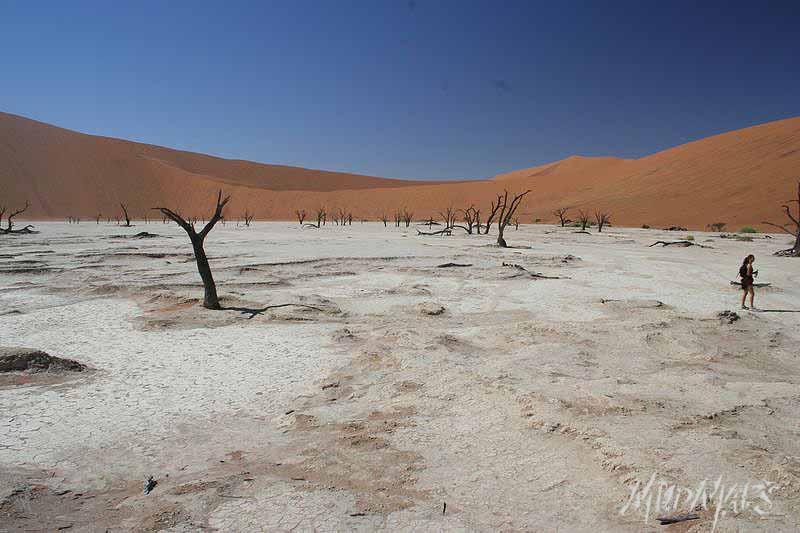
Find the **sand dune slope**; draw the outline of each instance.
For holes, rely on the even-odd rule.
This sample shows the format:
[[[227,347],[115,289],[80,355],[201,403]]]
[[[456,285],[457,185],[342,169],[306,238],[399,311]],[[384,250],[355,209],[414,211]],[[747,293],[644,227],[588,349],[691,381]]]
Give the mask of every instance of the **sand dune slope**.
[[[453,182],[414,182],[225,159],[144,144],[78,133],[13,115],[0,113],[0,204],[15,204],[31,200],[30,216],[41,218],[116,216],[119,202],[127,202],[134,217],[143,217],[153,205],[168,205],[192,216],[201,216],[211,209],[211,197],[220,186],[234,195],[227,217],[236,219],[246,209],[265,219],[292,219],[298,207],[311,211],[319,206],[352,211],[355,217],[373,218],[405,206],[422,219],[450,206],[462,207],[473,203],[486,209],[494,194],[503,190],[533,190],[521,213],[526,223],[538,218],[551,222],[553,209],[564,206],[591,211],[598,209],[611,211],[613,222],[619,225],[679,225],[701,229],[711,222],[724,221],[734,228],[768,219],[782,222],[780,203],[787,201],[800,174],[800,117],[772,122],[699,140],[638,159],[571,157],[564,160],[499,175],[490,180]]]

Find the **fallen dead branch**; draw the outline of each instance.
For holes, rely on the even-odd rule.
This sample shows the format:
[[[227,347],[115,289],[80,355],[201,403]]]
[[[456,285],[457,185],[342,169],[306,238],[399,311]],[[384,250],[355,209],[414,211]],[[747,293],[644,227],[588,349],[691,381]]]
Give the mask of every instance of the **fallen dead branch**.
[[[436,268],[442,268],[461,267],[470,267],[474,265],[470,264],[464,264],[449,262],[451,263],[447,263],[439,265],[438,264]]]
[[[502,262],[502,266],[516,269],[519,273],[527,275],[532,278],[539,279],[569,279],[568,277],[556,276],[549,276],[539,273],[535,273],[531,272],[521,265]]]
[[[668,246],[679,246],[683,247],[696,246],[703,248],[712,248],[712,247],[700,244],[692,241],[684,240],[678,241],[656,241],[648,247],[652,247],[660,244],[665,247]]]
[[[284,304],[278,304],[266,306],[262,308],[229,307],[221,308],[224,310],[238,311],[243,314],[249,314],[248,320],[260,315],[269,310],[274,309],[288,307],[292,306],[304,308],[321,312],[325,311],[320,308],[304,304],[294,303],[286,303]]]
[[[433,232],[424,232],[417,229],[418,236],[430,236],[443,235],[452,236],[452,228],[448,227],[441,230]]]

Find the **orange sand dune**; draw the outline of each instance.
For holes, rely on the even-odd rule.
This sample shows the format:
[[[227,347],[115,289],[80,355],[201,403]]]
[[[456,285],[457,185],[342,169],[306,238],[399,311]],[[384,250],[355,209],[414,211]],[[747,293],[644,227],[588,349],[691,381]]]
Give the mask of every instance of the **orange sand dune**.
[[[552,222],[554,208],[564,206],[591,211],[601,209],[612,213],[612,221],[619,225],[684,226],[703,229],[709,223],[721,221],[736,229],[743,225],[756,225],[763,220],[783,221],[780,205],[790,198],[800,174],[800,118],[782,120],[710,137],[638,159],[571,157],[564,160],[503,174],[489,180],[453,182],[417,182],[232,160],[127,141],[83,134],[0,112],[0,204],[16,205],[31,200],[30,218],[92,217],[98,213],[113,217],[119,213],[118,203],[126,202],[133,217],[142,218],[154,206],[163,205],[179,209],[188,216],[201,216],[211,211],[214,193],[221,187],[234,196],[227,213],[229,219],[237,218],[247,209],[261,219],[293,219],[295,209],[302,208],[310,212],[319,206],[351,210],[355,217],[374,219],[384,211],[389,215],[399,208],[408,208],[420,220],[449,206],[464,207],[473,204],[486,209],[493,195],[507,187],[510,191],[533,190],[520,212],[523,223],[538,218]]]

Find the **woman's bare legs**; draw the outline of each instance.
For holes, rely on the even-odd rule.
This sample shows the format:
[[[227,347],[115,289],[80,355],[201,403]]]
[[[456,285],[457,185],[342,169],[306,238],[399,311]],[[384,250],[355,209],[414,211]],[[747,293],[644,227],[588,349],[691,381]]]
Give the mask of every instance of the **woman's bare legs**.
[[[753,304],[754,296],[754,289],[752,285],[750,288],[749,286],[750,303],[750,307],[753,309],[755,309],[754,302]]]
[[[743,290],[742,295],[741,309],[748,309],[746,305],[746,298],[748,294],[749,291],[747,290]],[[752,306],[752,301],[751,304]]]

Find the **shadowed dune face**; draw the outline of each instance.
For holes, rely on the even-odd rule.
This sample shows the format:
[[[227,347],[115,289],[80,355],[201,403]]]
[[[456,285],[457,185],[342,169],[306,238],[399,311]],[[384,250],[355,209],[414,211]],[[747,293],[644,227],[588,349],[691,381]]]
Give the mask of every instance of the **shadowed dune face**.
[[[320,206],[351,211],[355,218],[375,219],[405,206],[420,220],[451,206],[458,208],[474,204],[486,211],[494,194],[506,188],[514,191],[533,190],[520,212],[522,222],[555,220],[552,211],[561,206],[611,212],[613,224],[703,228],[713,222],[726,222],[731,230],[769,220],[782,221],[780,205],[790,198],[800,165],[800,117],[772,122],[692,142],[636,160],[607,157],[571,157],[564,160],[499,175],[490,180],[453,182],[415,182],[225,159],[132,142],[77,133],[13,115],[0,113],[0,198],[5,205],[31,201],[30,218],[93,217],[99,213],[112,218],[118,214],[120,201],[127,204],[133,218],[155,217],[149,209],[160,204],[179,209],[188,216],[207,216],[213,205],[213,195],[221,186],[234,196],[228,211],[228,219],[239,218],[246,208],[260,219],[293,220],[296,208],[310,212]]]

